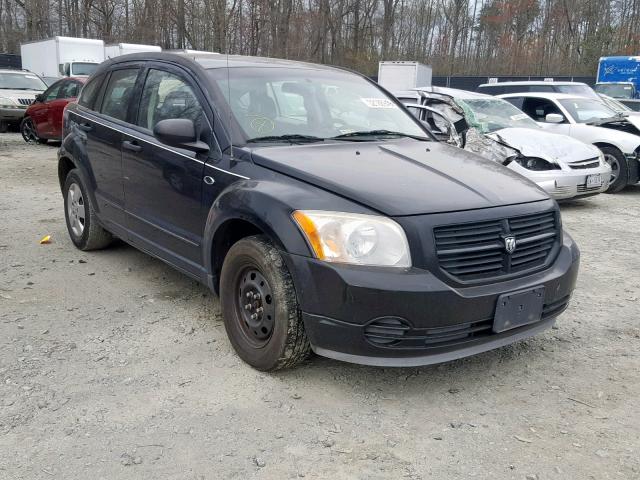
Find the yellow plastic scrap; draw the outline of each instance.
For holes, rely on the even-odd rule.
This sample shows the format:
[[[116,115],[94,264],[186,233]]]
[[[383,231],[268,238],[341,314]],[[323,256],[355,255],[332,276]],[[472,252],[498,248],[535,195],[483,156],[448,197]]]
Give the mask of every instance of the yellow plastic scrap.
[[[50,235],[46,235],[38,242],[42,245],[43,244],[50,244],[51,242],[51,237]]]

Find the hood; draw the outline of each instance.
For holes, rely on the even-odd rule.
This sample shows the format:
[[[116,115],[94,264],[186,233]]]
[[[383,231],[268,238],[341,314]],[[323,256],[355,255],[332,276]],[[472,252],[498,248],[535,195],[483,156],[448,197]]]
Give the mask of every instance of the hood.
[[[640,133],[640,112],[626,112],[625,119],[635,127]]]
[[[255,163],[330,191],[390,216],[411,215],[486,208],[545,200],[549,198],[547,194],[525,178],[500,165],[459,149],[442,143],[400,140],[395,142],[327,143],[280,147],[263,147],[252,150],[252,158]]]
[[[517,128],[505,128],[489,134],[487,136],[505,143],[518,151],[525,157],[535,157],[542,158],[553,163],[580,161],[596,157],[600,154],[597,148],[565,135],[556,134],[539,129]]]

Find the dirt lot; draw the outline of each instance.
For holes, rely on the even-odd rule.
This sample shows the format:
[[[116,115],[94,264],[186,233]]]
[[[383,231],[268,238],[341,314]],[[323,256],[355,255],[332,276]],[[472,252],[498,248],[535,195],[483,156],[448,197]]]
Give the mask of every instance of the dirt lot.
[[[18,134],[0,134],[0,479],[246,479],[250,478],[417,479],[640,479],[640,288],[639,284],[640,187],[562,206],[564,224],[582,248],[582,270],[570,309],[559,318],[558,327],[529,341],[460,361],[417,369],[380,369],[346,364],[315,357],[300,369],[267,375],[250,369],[235,356],[225,335],[217,300],[206,289],[166,265],[123,244],[102,252],[84,253],[74,249],[67,236],[56,173],[56,146],[25,145]],[[52,245],[37,244],[44,234],[52,235]]]

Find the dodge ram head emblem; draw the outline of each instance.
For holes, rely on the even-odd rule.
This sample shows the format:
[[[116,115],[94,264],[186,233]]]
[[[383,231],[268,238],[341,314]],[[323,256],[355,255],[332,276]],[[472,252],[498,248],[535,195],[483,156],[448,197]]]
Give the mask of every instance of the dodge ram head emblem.
[[[505,236],[504,239],[505,250],[510,254],[514,252],[517,244],[515,236]]]

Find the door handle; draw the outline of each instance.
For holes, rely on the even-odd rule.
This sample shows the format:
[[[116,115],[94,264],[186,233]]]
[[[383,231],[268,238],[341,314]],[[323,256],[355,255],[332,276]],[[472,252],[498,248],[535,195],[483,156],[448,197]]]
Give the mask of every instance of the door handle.
[[[142,146],[141,146],[134,141],[128,141],[128,140],[122,142],[122,147],[127,150],[129,150],[133,152],[138,152],[142,151]]]
[[[78,128],[83,131],[87,132],[91,131],[93,127],[91,124],[87,123],[80,123],[79,125],[78,123]]]

